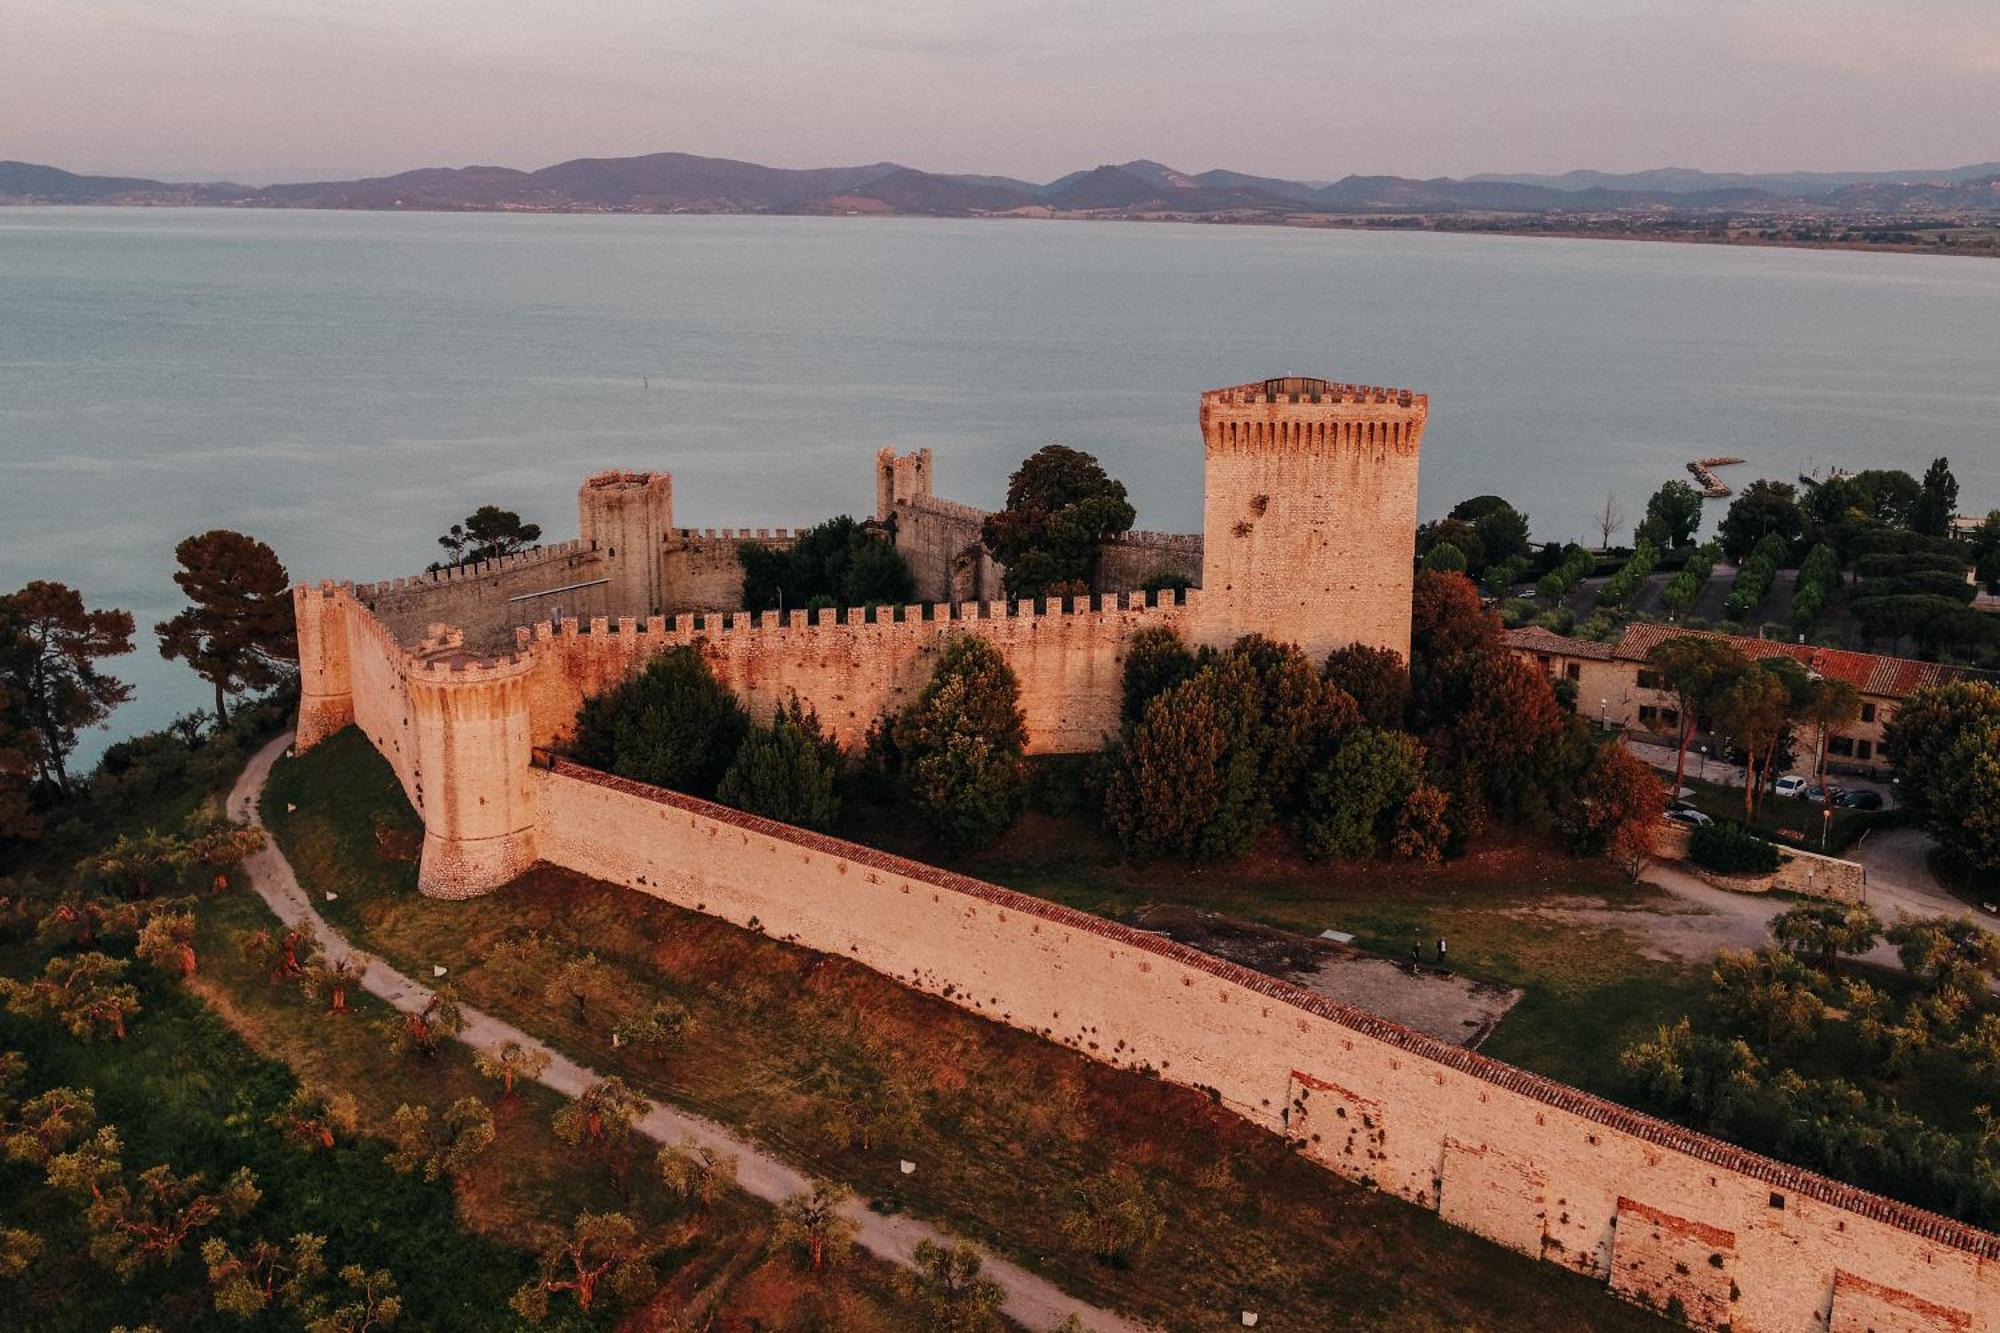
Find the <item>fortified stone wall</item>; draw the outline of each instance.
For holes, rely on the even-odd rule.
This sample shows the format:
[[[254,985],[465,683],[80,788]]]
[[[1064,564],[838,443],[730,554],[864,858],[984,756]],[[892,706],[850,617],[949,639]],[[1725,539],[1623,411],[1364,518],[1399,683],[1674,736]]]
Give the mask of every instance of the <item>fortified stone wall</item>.
[[[796,537],[789,529],[698,530],[682,530],[668,546],[663,557],[664,614],[736,610],[742,606],[743,571],[738,552],[744,542],[783,550],[795,544]],[[593,614],[636,614],[635,608],[626,607]],[[539,616],[530,620],[559,620],[566,617]],[[591,616],[579,614],[578,619],[588,620]]]
[[[1100,547],[1098,577],[1099,585],[1108,590],[1138,589],[1154,575],[1169,574],[1185,579],[1190,586],[1199,586],[1201,581],[1204,543],[1203,534],[1179,534],[1144,531],[1130,531]]]
[[[583,700],[618,684],[660,651],[698,641],[716,676],[760,718],[768,718],[792,693],[813,707],[825,727],[844,747],[858,748],[876,719],[913,699],[928,681],[937,655],[954,635],[972,632],[992,642],[1017,674],[1031,752],[1071,752],[1093,750],[1119,728],[1124,643],[1145,624],[1179,625],[1194,611],[1194,594],[1164,593],[1153,606],[1141,595],[1080,600],[1074,609],[1037,612],[1033,603],[938,604],[879,610],[872,620],[861,610],[665,617],[539,625],[517,632],[519,653],[534,659],[528,687],[534,744],[548,746],[569,736]]]
[[[355,595],[403,642],[415,643],[435,624],[450,624],[463,630],[474,646],[505,647],[515,626],[541,618],[606,614],[618,607],[611,578],[615,558],[579,539],[477,564],[356,586]]]
[[[1672,1126],[1163,939],[951,873],[558,761],[531,775],[545,860],[864,965],[989,1018],[1045,1036],[1099,1059],[1209,1090],[1234,1112],[1291,1140],[1306,1155],[1339,1174],[1394,1193],[1494,1242],[1605,1281],[1618,1295],[1664,1309],[1676,1306],[1698,1327],[1750,1333],[1861,1329],[1975,1333],[2000,1331],[2000,1238]]]

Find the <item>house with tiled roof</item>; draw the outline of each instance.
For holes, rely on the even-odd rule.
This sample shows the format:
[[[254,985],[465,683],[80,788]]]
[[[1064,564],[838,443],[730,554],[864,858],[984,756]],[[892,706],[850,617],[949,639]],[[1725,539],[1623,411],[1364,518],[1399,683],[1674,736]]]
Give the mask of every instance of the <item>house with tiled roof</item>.
[[[1814,645],[1723,634],[1666,624],[1637,624],[1627,627],[1616,641],[1607,643],[1574,638],[1533,626],[1505,632],[1509,646],[1557,679],[1571,681],[1577,689],[1577,712],[1604,725],[1674,739],[1681,724],[1677,702],[1650,666],[1650,655],[1659,644],[1675,638],[1694,637],[1724,640],[1752,659],[1780,656],[1792,658],[1812,674],[1848,681],[1861,696],[1860,716],[1854,724],[1829,739],[1829,764],[1836,769],[1872,771],[1889,760],[1884,745],[1884,729],[1902,702],[1919,689],[1957,679],[1993,679],[1993,675],[1968,668]]]

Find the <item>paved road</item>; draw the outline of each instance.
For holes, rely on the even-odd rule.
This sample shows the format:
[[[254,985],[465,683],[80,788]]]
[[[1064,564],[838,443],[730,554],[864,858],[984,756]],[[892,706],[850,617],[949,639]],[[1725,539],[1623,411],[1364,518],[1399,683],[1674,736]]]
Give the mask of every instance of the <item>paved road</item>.
[[[650,1099],[645,1114],[634,1123],[640,1134],[664,1144],[690,1138],[703,1146],[738,1157],[738,1186],[755,1196],[775,1203],[810,1189],[809,1177],[717,1124]],[[1049,1282],[1002,1258],[983,1252],[985,1272],[1006,1290],[1005,1314],[1038,1333],[1074,1315],[1093,1333],[1141,1333],[1143,1325],[1073,1299]],[[252,888],[287,925],[307,925],[335,952],[353,947],[316,911],[273,839],[244,863]],[[462,1008],[467,1025],[457,1039],[477,1049],[490,1049],[508,1041],[549,1054],[550,1064],[538,1081],[571,1098],[603,1077],[500,1019],[467,1005]],[[921,1240],[952,1244],[959,1238],[915,1218],[877,1214],[857,1198],[844,1211],[857,1225],[856,1243],[882,1258],[907,1265]],[[227,807],[232,818],[262,828],[257,805],[274,762],[290,746],[290,735],[277,738],[254,755],[232,790]],[[431,997],[429,989],[370,955],[370,966],[362,984],[367,991],[406,1011],[420,1008]]]

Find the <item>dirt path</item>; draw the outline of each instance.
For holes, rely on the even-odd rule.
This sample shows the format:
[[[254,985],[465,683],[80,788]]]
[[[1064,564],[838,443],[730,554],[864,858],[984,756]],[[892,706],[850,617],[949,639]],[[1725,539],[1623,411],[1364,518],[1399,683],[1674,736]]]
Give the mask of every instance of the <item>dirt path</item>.
[[[649,1098],[646,1112],[634,1123],[640,1134],[664,1144],[688,1139],[738,1158],[738,1185],[753,1196],[775,1203],[810,1189],[809,1177],[717,1124]],[[998,1256],[983,1251],[984,1272],[1006,1290],[1005,1314],[1038,1333],[1074,1315],[1093,1333],[1140,1333],[1143,1325],[1076,1300],[1047,1281]],[[353,948],[314,908],[274,839],[244,863],[251,887],[284,923],[312,928],[322,942],[336,950]],[[468,1005],[462,1007],[466,1025],[458,1040],[477,1049],[490,1049],[508,1040],[548,1054],[551,1063],[537,1081],[571,1098],[603,1077],[506,1022]],[[865,1250],[896,1263],[909,1264],[917,1244],[927,1239],[947,1246],[960,1238],[911,1217],[882,1215],[868,1210],[865,1200],[855,1199],[842,1211],[857,1224],[856,1242]],[[231,791],[227,807],[232,818],[262,828],[258,803],[273,764],[292,742],[287,734],[272,741],[253,756]],[[406,1012],[422,1006],[431,996],[428,988],[371,955],[363,988]]]

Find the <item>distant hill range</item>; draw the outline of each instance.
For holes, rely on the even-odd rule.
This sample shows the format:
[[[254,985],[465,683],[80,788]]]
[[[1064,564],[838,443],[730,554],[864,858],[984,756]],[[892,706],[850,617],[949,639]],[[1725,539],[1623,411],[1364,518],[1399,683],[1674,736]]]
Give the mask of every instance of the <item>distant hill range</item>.
[[[1018,213],[1067,215],[1268,217],[1326,215],[1521,215],[1876,214],[1906,216],[2000,213],[2000,162],[1933,171],[1746,175],[1673,168],[1625,174],[1577,171],[1558,176],[1483,174],[1462,179],[1350,176],[1327,184],[1216,170],[1188,174],[1147,159],[1093,167],[1042,184],[1000,176],[932,173],[884,161],[864,166],[786,169],[675,152],[623,158],[581,158],[530,171],[494,166],[427,168],[378,178],[274,184],[171,183],[141,178],[78,175],[48,166],[0,160],[0,203],[186,204],[353,209],[825,213],[883,213],[957,216]]]

